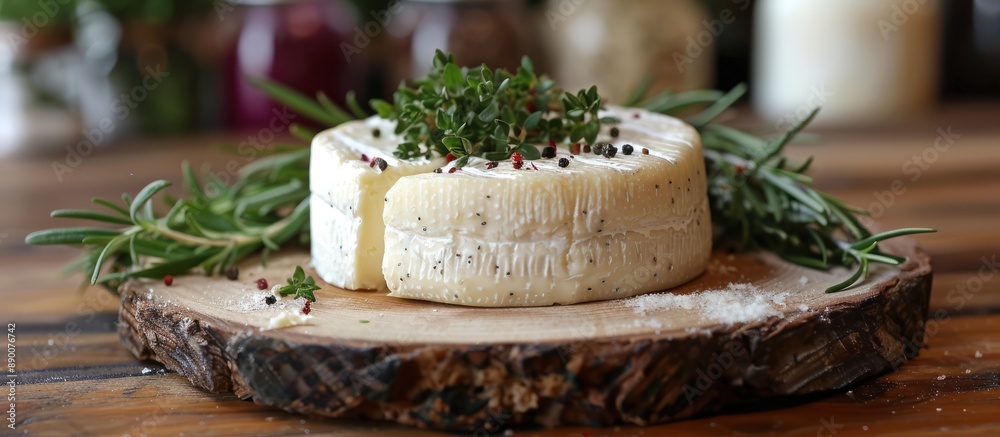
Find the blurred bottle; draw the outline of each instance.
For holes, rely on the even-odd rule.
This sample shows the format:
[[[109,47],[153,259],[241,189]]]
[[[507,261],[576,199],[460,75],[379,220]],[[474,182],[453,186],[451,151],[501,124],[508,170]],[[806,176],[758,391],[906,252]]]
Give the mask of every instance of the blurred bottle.
[[[936,103],[941,39],[940,7],[938,0],[847,0],[832,2],[804,2],[796,0],[762,0],[758,2],[754,60],[754,105],[764,117],[776,121],[776,129],[787,129],[818,106],[823,106],[817,121],[837,124],[874,123],[926,110]]]
[[[542,41],[547,41],[555,79],[568,91],[597,85],[604,97],[611,102],[620,102],[647,77],[654,80],[652,91],[671,90],[679,91],[712,86],[716,39],[748,9],[749,1],[733,1],[729,7],[721,9],[719,16],[711,17],[703,4],[695,0],[631,0],[627,1],[605,0],[549,0],[542,6]]]
[[[1000,27],[1000,1],[994,0],[947,1],[943,6],[945,18],[944,76],[942,82],[945,94],[949,96],[978,99],[1000,96]]]
[[[242,20],[235,39],[228,52],[223,69],[224,105],[231,127],[239,129],[287,128],[288,121],[276,115],[282,108],[247,81],[246,77],[263,77],[282,83],[311,97],[321,90],[334,101],[342,103],[347,90],[364,89],[365,59],[361,54],[369,44],[357,44],[366,41],[363,25],[356,27],[357,12],[351,5],[343,1],[304,0],[300,1],[278,0],[244,0],[234,13],[235,17]],[[309,124],[303,117],[296,117],[293,122]]]
[[[433,55],[437,49],[455,54],[458,64],[466,66],[477,66],[484,63],[493,68],[516,69],[523,55],[535,55],[535,46],[531,26],[526,24],[527,2],[523,0],[408,0],[400,5],[400,19],[389,27],[394,40],[395,54],[399,60],[395,75],[397,80],[408,79],[424,74],[432,68]]]
[[[714,70],[715,80],[715,88],[721,90],[728,90],[740,84],[748,83],[750,79],[754,13],[753,0],[705,0],[711,17],[721,17],[727,14],[726,10],[738,14],[718,37],[715,46],[716,53]]]

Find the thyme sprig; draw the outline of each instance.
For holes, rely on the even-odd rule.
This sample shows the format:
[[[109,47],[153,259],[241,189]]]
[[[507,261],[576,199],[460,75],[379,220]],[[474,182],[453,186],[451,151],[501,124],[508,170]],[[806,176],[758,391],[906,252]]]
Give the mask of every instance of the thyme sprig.
[[[465,166],[470,156],[481,156],[491,160],[506,160],[516,151],[529,160],[540,159],[540,151],[532,145],[566,141],[594,143],[603,123],[613,124],[619,121],[611,117],[598,117],[602,104],[595,86],[572,94],[561,91],[550,78],[537,75],[531,60],[525,56],[515,74],[502,69],[491,70],[487,65],[471,68],[458,67],[453,56],[438,51],[434,57],[432,70],[424,77],[400,85],[391,104],[381,100],[373,100],[370,105],[382,117],[396,122],[396,133],[405,138],[393,154],[402,159],[451,155],[458,159],[456,166]]]
[[[296,299],[301,297],[313,302],[317,301],[313,292],[321,288],[316,283],[312,276],[307,276],[301,266],[297,266],[292,276],[287,279],[287,285],[280,287],[277,291],[279,295],[284,296],[293,295]]]
[[[835,265],[859,267],[852,276],[828,288],[827,293],[841,291],[868,277],[870,263],[900,264],[906,259],[882,251],[877,244],[892,238],[936,231],[924,228],[905,228],[873,235],[857,218],[868,213],[812,187],[812,178],[806,174],[812,162],[812,158],[793,166],[783,154],[784,149],[817,114],[818,108],[788,130],[773,138],[764,138],[714,121],[743,95],[747,88],[741,85],[726,94],[709,91],[695,91],[684,93],[662,93],[642,101],[644,90],[632,95],[638,105],[666,114],[677,115],[695,105],[708,105],[705,109],[686,120],[701,133],[707,172],[712,221],[719,231],[719,240],[736,241],[742,249],[771,251],[789,262],[812,268],[825,270]]]

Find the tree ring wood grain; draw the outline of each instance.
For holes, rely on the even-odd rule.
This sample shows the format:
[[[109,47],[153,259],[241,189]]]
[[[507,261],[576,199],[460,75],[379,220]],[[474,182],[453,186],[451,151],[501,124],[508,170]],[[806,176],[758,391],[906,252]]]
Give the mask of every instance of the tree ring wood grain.
[[[253,282],[263,276],[271,285],[284,282],[296,265],[308,265],[307,253],[287,253],[272,257],[266,269],[252,262],[241,266],[242,276],[237,282],[218,277],[184,276],[168,287],[157,281],[133,281],[123,285],[118,334],[137,358],[157,360],[208,392],[229,392],[292,412],[335,417],[362,417],[442,430],[487,431],[518,424],[559,425],[655,424],[719,410],[725,406],[768,398],[833,390],[890,371],[919,353],[932,285],[929,258],[910,239],[898,239],[884,245],[909,260],[899,267],[876,266],[865,285],[829,295],[822,290],[849,274],[844,270],[821,272],[796,267],[766,254],[715,254],[709,271],[690,283],[668,292],[680,294],[723,288],[730,282],[749,282],[762,289],[788,291],[783,314],[745,323],[723,324],[682,307],[640,313],[616,301],[538,308],[472,308],[390,298],[381,293],[349,292],[324,286],[313,305],[314,325],[267,331],[260,330],[277,311],[274,307],[246,308],[262,295]]]

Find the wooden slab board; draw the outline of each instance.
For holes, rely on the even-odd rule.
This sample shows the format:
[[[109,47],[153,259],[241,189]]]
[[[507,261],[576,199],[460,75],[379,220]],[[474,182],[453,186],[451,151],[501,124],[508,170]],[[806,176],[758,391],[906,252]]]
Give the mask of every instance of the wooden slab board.
[[[208,392],[229,392],[292,412],[333,417],[360,417],[440,429],[489,432],[504,424],[572,425],[653,424],[714,412],[724,407],[760,399],[833,390],[890,371],[919,353],[931,286],[930,262],[911,239],[898,239],[884,247],[909,259],[902,267],[875,266],[867,283],[840,293],[826,294],[822,290],[850,274],[844,270],[821,272],[790,265],[770,255],[714,253],[709,270],[694,281],[642,301],[614,301],[536,308],[475,308],[389,298],[383,293],[346,291],[327,286],[316,293],[312,324],[279,330],[260,330],[279,309],[256,303],[263,298],[254,281],[264,276],[271,285],[284,282],[296,265],[309,265],[307,253],[287,253],[272,258],[266,268],[253,261],[242,265],[239,280],[199,276],[178,277],[169,288],[160,281],[134,281],[123,285],[118,329],[121,339],[137,358],[157,360]],[[762,297],[751,306],[708,300],[708,290],[726,290],[730,283],[747,284]],[[762,314],[751,310],[757,304],[771,310]]]

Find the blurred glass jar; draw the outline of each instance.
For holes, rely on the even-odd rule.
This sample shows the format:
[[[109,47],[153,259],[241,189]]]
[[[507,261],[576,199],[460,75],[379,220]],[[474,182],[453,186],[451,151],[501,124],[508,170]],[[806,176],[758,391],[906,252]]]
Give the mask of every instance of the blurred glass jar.
[[[519,66],[521,57],[534,54],[533,36],[530,24],[525,24],[528,13],[525,0],[408,0],[401,4],[400,19],[390,26],[390,32],[394,38],[394,48],[398,62],[395,75],[398,80],[407,79],[426,74],[432,67],[433,55],[437,49],[455,54],[458,64],[468,66],[476,66],[484,63],[494,68],[514,69]]]
[[[70,144],[79,136],[82,122],[77,110],[77,97],[73,91],[76,84],[88,84],[87,76],[83,74],[81,57],[73,43],[71,31],[68,26],[52,26],[48,28],[31,27],[16,21],[0,21],[0,34],[7,35],[0,44],[0,156],[25,152],[38,152],[61,148]]]
[[[567,90],[586,88],[596,84],[604,97],[611,102],[622,102],[645,78],[653,79],[652,92],[667,90],[680,91],[711,86],[715,59],[715,37],[741,12],[736,1],[724,17],[710,18],[704,4],[696,0],[585,0],[547,0],[542,11],[542,40],[546,41],[555,79]]]
[[[940,6],[938,0],[855,0],[831,2],[804,2],[796,0],[762,0],[758,3],[754,57],[754,105],[764,117],[775,121],[777,130],[788,129],[817,106],[823,107],[816,120],[820,123],[837,124],[873,123],[928,109],[937,99],[941,37]]]
[[[225,58],[223,71],[224,105],[230,126],[237,129],[273,129],[281,107],[252,85],[246,77],[261,77],[282,83],[311,97],[321,90],[336,102],[342,103],[347,91],[363,88],[365,72],[364,57],[351,55],[352,50],[344,51],[342,44],[353,46],[356,34],[360,29],[354,27],[357,14],[354,8],[345,1],[307,0],[243,0],[234,2],[239,5],[234,12],[241,24]],[[297,117],[293,122],[309,124],[303,117]],[[285,129],[289,120],[277,120]],[[355,47],[359,52],[366,47]]]

